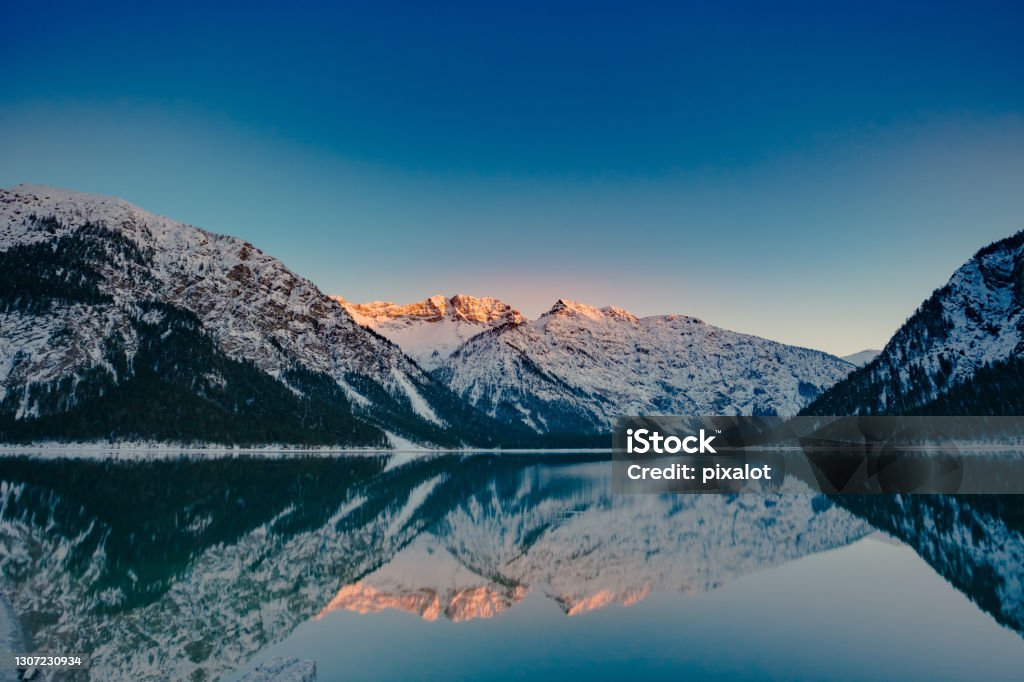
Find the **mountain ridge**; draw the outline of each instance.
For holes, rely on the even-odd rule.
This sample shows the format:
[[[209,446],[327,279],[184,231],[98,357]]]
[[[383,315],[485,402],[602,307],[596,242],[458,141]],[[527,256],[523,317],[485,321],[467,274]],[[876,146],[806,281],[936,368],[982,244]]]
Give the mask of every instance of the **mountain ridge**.
[[[690,316],[675,314],[640,317],[617,306],[598,307],[562,297],[536,319],[529,319],[507,304],[487,297],[464,297],[512,313],[488,317],[484,323],[460,324],[461,336],[437,334],[442,325],[451,323],[445,307],[457,297],[436,296],[406,305],[384,302],[352,304],[339,297],[333,298],[353,312],[353,318],[394,341],[451,390],[491,416],[506,423],[524,422],[537,433],[609,431],[616,417],[645,413],[736,413],[747,410],[755,414],[793,414],[811,398],[852,370],[854,365],[826,353],[718,328]],[[723,389],[733,393],[758,372],[744,372],[740,364],[755,362],[755,356],[744,356],[743,347],[756,346],[764,350],[761,359],[770,371],[778,369],[779,353],[786,355],[799,376],[777,372],[777,377],[749,390],[768,397],[760,401],[752,395],[735,401],[724,394],[690,400],[692,390],[711,392],[707,385],[716,378],[706,375],[701,386],[692,385],[703,364],[714,363],[719,383],[734,382]],[[644,362],[652,353],[667,356],[675,332],[682,336],[726,337],[723,349],[695,343],[685,347],[687,365],[695,368],[684,376]],[[580,357],[590,359],[589,371],[598,372],[606,385],[568,369]],[[616,388],[645,381],[644,374],[653,369],[645,397]],[[551,353],[551,345],[571,349],[572,358]],[[799,371],[798,366],[807,362],[816,368],[809,372]],[[769,395],[781,380],[788,386]]]
[[[854,366],[827,353],[788,345],[715,327],[695,318],[679,315],[639,317],[617,307],[600,308],[560,298],[549,311],[533,321],[499,326],[476,335],[457,349],[432,375],[485,413],[505,421],[522,420],[539,433],[573,430],[594,431],[610,429],[615,419],[633,414],[794,414],[810,399],[849,373]]]
[[[681,314],[639,317],[617,306],[597,307],[562,297],[533,321],[499,298],[436,295],[412,304],[356,303],[328,295],[250,243],[149,213],[120,199],[30,184],[0,190],[0,439],[20,442],[43,439],[176,440],[250,443],[287,442],[378,447],[405,441],[445,447],[529,447],[579,444],[609,431],[616,418],[633,414],[874,414],[933,410],[1010,409],[992,390],[1012,391],[1024,381],[1024,231],[982,248],[925,301],[878,355],[860,368],[829,354],[723,329]]]

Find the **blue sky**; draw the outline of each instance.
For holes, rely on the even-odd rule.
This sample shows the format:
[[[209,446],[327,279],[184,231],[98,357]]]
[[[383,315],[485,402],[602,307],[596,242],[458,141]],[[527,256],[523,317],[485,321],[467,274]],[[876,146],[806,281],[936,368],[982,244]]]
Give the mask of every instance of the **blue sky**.
[[[121,196],[150,210],[250,240],[326,290],[356,300],[417,300],[438,292],[499,296],[534,317],[560,297],[624,307],[638,314],[686,313],[726,327],[843,354],[883,343],[924,297],[980,246],[1024,227],[1024,7],[1019,3],[556,3],[274,3],[166,4],[9,3],[0,30],[0,186],[34,182]]]

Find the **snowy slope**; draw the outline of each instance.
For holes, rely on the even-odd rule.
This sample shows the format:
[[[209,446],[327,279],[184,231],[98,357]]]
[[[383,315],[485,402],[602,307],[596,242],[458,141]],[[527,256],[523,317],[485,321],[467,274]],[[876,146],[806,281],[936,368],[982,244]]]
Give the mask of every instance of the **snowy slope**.
[[[518,323],[524,321],[521,312],[494,298],[479,298],[461,294],[448,298],[438,295],[413,304],[401,305],[389,302],[376,302],[353,304],[338,296],[331,297],[344,307],[357,322],[372,329],[395,343],[427,370],[435,369],[462,343],[481,332],[509,322]]]
[[[361,327],[344,309],[317,289],[311,282],[289,271],[283,264],[241,239],[219,235],[146,212],[118,199],[39,186],[22,185],[0,192],[0,253],[41,243],[56,244],[64,237],[79,236],[90,262],[83,278],[92,287],[81,301],[67,302],[52,294],[43,306],[28,311],[17,299],[0,316],[0,399],[17,402],[18,418],[39,415],[40,406],[27,387],[67,379],[75,381],[97,367],[114,376],[117,370],[107,358],[109,346],[125,347],[130,364],[136,333],[131,320],[139,315],[141,301],[166,303],[195,315],[217,346],[228,358],[250,362],[269,376],[281,378],[288,369],[298,367],[329,378],[343,389],[357,409],[379,421],[396,411],[413,423],[444,424],[435,394],[449,395],[396,346]]]
[[[794,414],[819,393],[847,375],[853,365],[828,354],[717,328],[691,317],[673,315],[639,318],[619,308],[598,308],[562,299],[549,311],[533,322],[503,325],[466,341],[434,374],[455,392],[493,416],[509,420],[520,419],[539,432],[606,430],[617,417],[638,414]]]
[[[983,248],[955,272],[944,286],[934,292],[896,333],[877,357],[831,389],[806,409],[812,414],[873,414],[906,412],[933,401],[954,386],[967,382],[984,366],[1019,358],[1024,350],[1024,231]]]

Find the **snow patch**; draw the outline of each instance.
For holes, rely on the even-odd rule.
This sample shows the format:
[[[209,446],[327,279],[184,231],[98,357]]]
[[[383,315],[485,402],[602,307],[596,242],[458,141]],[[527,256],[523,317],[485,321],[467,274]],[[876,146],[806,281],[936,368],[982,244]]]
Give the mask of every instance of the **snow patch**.
[[[445,426],[444,422],[439,418],[427,402],[421,395],[409,380],[407,376],[396,370],[392,374],[396,384],[402,389],[409,399],[414,412],[421,417],[439,426]]]

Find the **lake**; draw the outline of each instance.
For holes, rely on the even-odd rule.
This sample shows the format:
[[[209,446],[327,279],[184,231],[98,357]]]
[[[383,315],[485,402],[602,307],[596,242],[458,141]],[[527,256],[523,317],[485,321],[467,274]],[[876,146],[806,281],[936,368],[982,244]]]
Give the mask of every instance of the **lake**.
[[[640,678],[651,679],[1019,679],[1024,663],[1024,510],[1017,496],[891,496],[614,494],[609,457],[595,454],[325,455],[117,458],[61,456],[52,452],[42,456],[7,455],[0,460],[0,585],[6,603],[0,613],[0,642],[19,651],[90,654],[89,669],[65,672],[60,679],[238,679],[263,661],[280,656],[316,660],[320,680],[498,679],[505,680]]]

